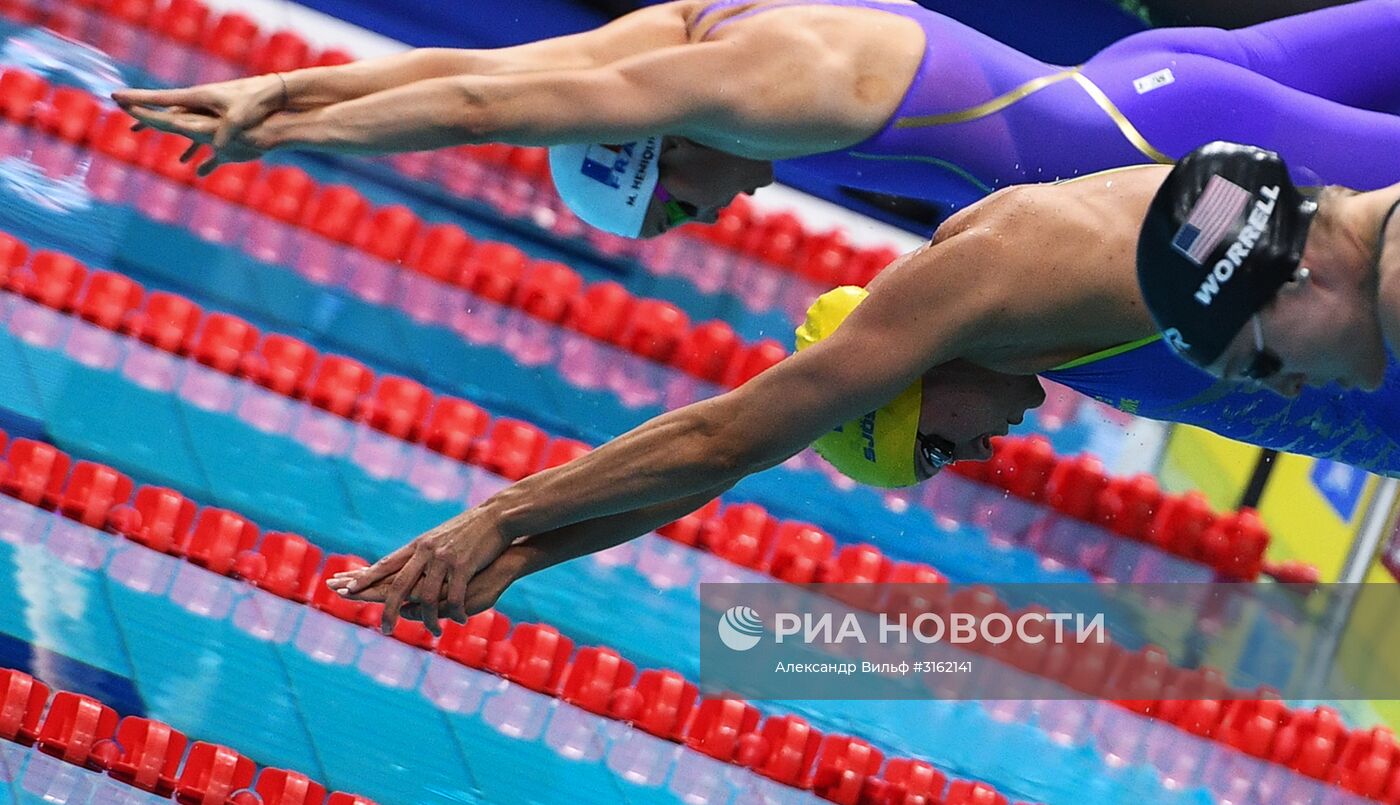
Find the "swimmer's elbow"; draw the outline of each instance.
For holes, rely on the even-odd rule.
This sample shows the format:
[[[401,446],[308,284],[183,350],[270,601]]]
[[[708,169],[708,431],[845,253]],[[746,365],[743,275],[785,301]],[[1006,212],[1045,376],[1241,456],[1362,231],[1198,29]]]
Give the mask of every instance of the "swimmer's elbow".
[[[455,97],[435,110],[438,114],[437,124],[443,129],[451,132],[453,141],[461,145],[481,145],[501,141],[501,127],[497,118],[497,109],[479,79],[470,75],[454,81]]]
[[[748,474],[747,452],[740,433],[726,419],[720,399],[716,398],[690,408],[691,417],[688,429],[693,438],[690,443],[694,448],[691,464],[700,468],[702,473],[716,483],[736,480]]]
[[[759,418],[737,406],[730,407],[732,393],[710,401],[717,403],[707,411],[707,420],[700,431],[704,434],[706,463],[716,478],[732,482],[775,466],[789,458],[798,451],[787,447],[775,429],[769,427]]]
[[[455,144],[476,145],[503,143],[518,145],[543,145],[566,141],[570,130],[606,105],[576,97],[577,81],[566,80],[553,73],[493,76],[461,76],[450,79],[454,88],[452,96],[435,111],[437,123],[450,131]]]
[[[674,428],[669,447],[670,463],[696,478],[701,478],[706,486],[734,482],[755,471],[753,451],[742,427],[737,427],[724,395],[685,407],[668,415]]]
[[[546,102],[549,98],[548,80],[527,74],[498,76],[461,75],[439,80],[450,90],[431,99],[431,107],[427,112],[434,126],[449,133],[453,145],[479,145],[497,143],[526,144],[524,140],[535,139],[548,128],[559,113],[556,107]]]

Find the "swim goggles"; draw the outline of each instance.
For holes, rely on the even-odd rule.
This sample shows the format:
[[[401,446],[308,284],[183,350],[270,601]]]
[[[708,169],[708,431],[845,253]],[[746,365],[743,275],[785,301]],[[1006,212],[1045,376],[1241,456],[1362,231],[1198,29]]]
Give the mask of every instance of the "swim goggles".
[[[674,199],[659,182],[654,189],[654,196],[662,202],[667,218],[668,228],[679,226],[692,221],[698,217],[698,210],[695,206]]]
[[[922,456],[929,466],[937,472],[956,461],[954,455],[955,445],[946,439],[935,435],[916,434],[917,444]]]
[[[1282,362],[1278,355],[1265,346],[1260,320],[1257,314],[1251,318],[1254,331],[1255,350],[1248,365],[1240,373],[1240,377],[1250,382],[1258,383],[1273,377],[1282,370]]]
[[[1281,358],[1274,352],[1266,347],[1259,314],[1256,314],[1250,318],[1253,329],[1255,350],[1248,365],[1240,373],[1241,378],[1253,383],[1258,383],[1273,377],[1281,371],[1283,366]],[[1294,281],[1301,284],[1310,280],[1310,268],[1300,266],[1294,276]]]

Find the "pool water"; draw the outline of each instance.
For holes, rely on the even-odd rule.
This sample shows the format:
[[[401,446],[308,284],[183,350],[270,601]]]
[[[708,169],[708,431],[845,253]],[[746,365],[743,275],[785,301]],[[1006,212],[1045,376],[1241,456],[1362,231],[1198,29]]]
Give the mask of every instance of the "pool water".
[[[328,786],[391,803],[781,803],[818,801],[814,796],[162,554],[0,496],[0,664],[27,669],[51,685],[95,695],[125,714],[155,717],[203,740],[226,743],[264,764],[299,770]],[[194,299],[207,310],[234,312],[255,324],[477,402],[494,414],[524,418],[555,434],[598,443],[658,413],[719,392],[713,385],[365,257],[203,194],[12,123],[0,123],[0,231]],[[0,428],[53,443],[67,452],[248,516],[265,529],[298,532],[326,550],[377,557],[502,488],[506,480],[6,293],[0,293]],[[1206,803],[1232,780],[1288,775],[1104,703],[783,702],[761,704],[764,714],[797,713],[821,730],[862,736],[887,754],[925,758],[950,774],[986,781],[1011,796],[1048,803]],[[580,645],[610,645],[640,667],[669,668],[698,677],[699,582],[769,578],[654,535],[529,578],[509,590],[498,608],[514,620],[550,622]],[[742,483],[730,500],[759,502],[775,515],[813,522],[846,543],[871,542],[895,558],[929,562],[954,581],[1088,581],[1089,574],[1048,563],[1027,548],[998,541],[995,523],[948,523],[923,504],[898,506],[869,491],[844,489],[808,457]],[[375,203],[406,203],[427,220],[456,222],[480,237],[511,240],[534,256],[566,259],[589,279],[615,278],[637,295],[669,298],[695,317],[723,317],[747,338],[787,336],[788,310],[752,311],[725,292],[718,293],[559,247],[482,208],[458,205],[383,170],[300,158],[319,179],[351,182]],[[20,747],[0,743],[0,794],[16,802],[148,802],[148,796]],[[0,25],[0,66],[21,65],[97,91],[145,79],[137,70],[34,29]],[[1089,430],[1073,426],[1048,432],[1063,453],[1085,445]],[[1189,581],[1195,568],[1158,556],[1160,577]],[[121,168],[117,192],[97,194],[92,186]]]

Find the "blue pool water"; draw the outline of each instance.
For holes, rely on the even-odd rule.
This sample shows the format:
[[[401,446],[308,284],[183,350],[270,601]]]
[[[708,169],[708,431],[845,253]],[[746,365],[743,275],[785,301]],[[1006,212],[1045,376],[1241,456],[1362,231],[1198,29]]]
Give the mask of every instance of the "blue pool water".
[[[525,418],[561,435],[599,443],[669,408],[716,393],[717,388],[662,366],[491,303],[385,266],[363,265],[360,276],[392,276],[387,295],[399,305],[369,303],[343,287],[312,282],[290,266],[309,248],[310,235],[266,221],[249,222],[250,214],[147,174],[132,175],[128,207],[95,201],[58,215],[0,182],[0,227],[33,243],[65,251],[96,266],[118,269],[150,286],[184,293],[209,308],[238,313],[261,327],[306,338],[318,348],[351,355],[376,368],[411,376],[442,392],[461,394],[498,414]],[[821,473],[780,468],[742,482],[731,498],[762,503],[778,516],[811,521],[849,542],[872,541],[895,557],[931,561],[953,578],[1016,578],[1023,581],[1086,580],[1084,575],[1045,572],[1027,551],[988,553],[981,538],[965,546],[959,534],[940,529],[925,509],[892,510],[871,490],[836,492]],[[143,199],[173,194],[182,220],[226,217],[234,248],[201,240],[177,223],[153,222],[137,205]],[[11,159],[50,149],[72,149],[43,136],[9,126]],[[279,251],[289,266],[249,258],[250,240],[275,240],[273,234],[284,234]],[[435,320],[425,324],[402,309],[429,298],[432,310],[414,310]],[[930,557],[924,535],[931,535],[944,548]],[[107,166],[95,155],[85,168],[90,172]],[[449,329],[446,318],[459,310],[468,312]]]
[[[203,740],[227,743],[264,764],[294,768],[334,787],[393,803],[780,803],[816,801],[811,796],[203,570],[0,497],[0,661],[26,668],[53,685],[95,693],[125,713],[149,714]],[[219,309],[484,405],[494,413],[526,418],[560,435],[600,442],[657,413],[718,391],[679,373],[353,255],[331,255],[339,274],[313,279],[307,265],[325,244],[137,171],[130,173],[119,197],[101,201],[85,190],[93,172],[117,169],[96,154],[0,123],[0,229]],[[328,550],[377,557],[502,487],[504,480],[0,292],[0,425],[213,505],[235,509],[268,529],[299,532]],[[925,757],[951,773],[987,781],[1012,796],[1049,803],[1206,803],[1206,780],[1278,776],[1181,733],[1098,703],[1056,706],[931,702],[787,702],[762,704],[765,713],[798,712],[821,730],[863,736],[887,753]],[[622,548],[529,578],[508,591],[499,608],[513,619],[550,622],[579,644],[610,645],[641,667],[664,667],[698,677],[699,582],[757,579],[748,571],[650,535]],[[893,557],[930,562],[956,581],[1084,581],[1088,575],[1049,566],[1025,548],[994,546],[987,527],[941,523],[923,506],[899,507],[870,492],[842,490],[812,464],[798,461],[743,483],[730,499],[759,501],[776,515],[814,522],[847,543],[872,541]],[[322,179],[353,182],[377,203],[407,203],[429,220],[452,220],[485,238],[511,239],[536,256],[564,258],[591,279],[616,278],[638,295],[671,298],[696,317],[723,316],[747,337],[786,336],[786,314],[752,312],[731,297],[545,243],[526,229],[370,169],[304,161]],[[147,802],[107,780],[0,743],[0,801]],[[33,48],[62,56],[64,46],[20,28],[0,32]],[[54,57],[55,78],[94,85],[93,73]],[[1070,427],[1051,434],[1064,452],[1088,437]],[[1088,734],[1115,735],[1111,749],[1084,745]],[[102,81],[139,73],[108,63]]]
[[[233,508],[265,526],[301,532],[328,549],[376,556],[497,489],[505,482],[477,468],[465,467],[298,403],[283,417],[268,417],[260,404],[280,402],[268,393],[240,383],[10,296],[0,294],[0,406],[37,422],[52,441],[76,456],[108,462],[142,481],[173,486],[200,501]],[[754,580],[760,577],[654,536],[606,555],[566,565],[522,581],[509,591],[499,607],[512,618],[555,623],[576,641],[611,645],[643,667],[672,667],[693,678],[698,675],[696,585],[702,580]],[[1005,763],[1008,751],[1028,764],[1054,747],[1042,732],[1003,728],[975,707],[937,703],[822,703],[794,708],[820,728],[849,730],[879,742],[887,750],[918,754],[970,775],[988,778],[988,763]],[[122,659],[122,644],[103,641],[102,635],[126,635],[115,609],[86,625],[67,624],[82,636],[48,648],[138,681],[153,678]],[[31,539],[52,517],[13,503],[12,527],[15,539]],[[1097,757],[1083,756],[1097,768],[1098,783],[1115,789],[1126,783]],[[955,736],[973,729],[996,735],[997,754]],[[283,433],[268,433],[244,420],[260,412],[264,428],[276,418]],[[1020,751],[1014,751],[1009,733],[1021,733]],[[13,608],[46,610],[48,601]],[[929,714],[906,721],[921,706]],[[1026,782],[998,781],[1013,790]],[[216,583],[231,589],[240,586],[219,578]],[[16,627],[15,638],[34,640]],[[95,657],[88,644],[106,648]],[[1077,756],[1060,749],[1067,763]]]

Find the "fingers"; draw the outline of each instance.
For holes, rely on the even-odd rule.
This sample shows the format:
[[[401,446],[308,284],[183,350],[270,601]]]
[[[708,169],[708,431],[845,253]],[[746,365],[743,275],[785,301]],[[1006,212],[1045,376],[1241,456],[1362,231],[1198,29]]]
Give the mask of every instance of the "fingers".
[[[460,624],[465,624],[468,617],[466,602],[469,584],[472,579],[472,574],[468,573],[464,568],[454,565],[449,572],[445,600],[445,616]]]
[[[348,600],[366,603],[376,603],[383,604],[387,594],[387,586],[380,586],[354,593],[338,593]]]
[[[126,112],[146,127],[181,135],[201,143],[209,142],[217,125],[216,118],[194,112],[164,110],[145,107],[132,107]]]
[[[131,116],[136,119],[137,125],[146,128],[158,128],[157,122],[164,122],[164,118],[171,113],[146,107],[135,106],[124,110]]]
[[[224,163],[219,152],[215,152],[206,161],[199,165],[196,171],[197,176],[202,177],[208,176]]]
[[[435,560],[430,562],[420,582],[416,585],[413,597],[419,602],[421,617],[417,619],[422,621],[429,631],[435,636],[441,636],[441,627],[440,604],[447,567],[441,560]]]
[[[192,142],[186,150],[184,151],[179,159],[180,163],[187,163],[196,156],[203,144],[196,142]]]
[[[406,611],[417,614],[434,635],[441,634],[441,617],[445,612],[460,623],[466,621],[472,585],[478,572],[496,562],[507,545],[490,529],[478,535],[472,516],[465,514],[432,530],[367,568],[334,575],[326,581],[327,586],[339,595],[355,600],[373,600],[361,593],[383,587],[381,630],[389,635],[409,605],[418,605]],[[486,585],[494,590],[493,599],[511,582],[512,576],[507,569],[491,575]]]
[[[418,585],[432,557],[431,550],[419,543],[413,543],[418,546],[412,555],[390,582],[384,604],[384,610],[381,622],[381,631],[385,634],[391,634],[400,616],[400,611],[410,592]]]
[[[327,584],[334,590],[343,594],[342,590],[353,593],[373,587],[385,579],[401,570],[414,555],[416,542],[412,542],[367,567],[338,573],[328,579]]]
[[[340,572],[324,580],[326,585],[333,593],[355,600],[361,600],[358,596],[370,592],[367,590],[361,593],[352,593],[350,588],[352,576],[345,572]]]
[[[409,602],[404,605],[400,613],[402,619],[410,621],[422,621],[424,616],[422,604],[415,602]]]
[[[243,126],[230,119],[225,118],[215,131],[212,142],[215,149],[220,150],[227,148],[237,134],[241,133]]]
[[[157,89],[123,89],[113,92],[111,96],[114,101],[123,107],[135,105],[146,106],[183,106],[191,108],[207,108],[208,100],[198,86],[191,88]]]
[[[262,152],[235,143],[227,149],[216,152],[199,169],[199,175],[206,176],[225,165],[250,161],[259,159],[263,156]]]

